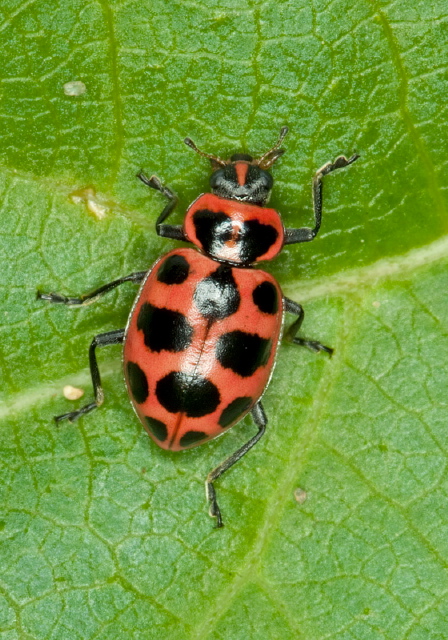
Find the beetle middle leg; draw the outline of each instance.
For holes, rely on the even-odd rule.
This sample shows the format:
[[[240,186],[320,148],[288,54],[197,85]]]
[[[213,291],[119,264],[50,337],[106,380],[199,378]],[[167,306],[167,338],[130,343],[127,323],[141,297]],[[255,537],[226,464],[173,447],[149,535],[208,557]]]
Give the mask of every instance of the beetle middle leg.
[[[72,422],[100,406],[104,401],[104,392],[102,387],[100,375],[95,351],[96,347],[101,347],[123,343],[125,333],[125,329],[120,329],[97,335],[93,339],[89,351],[89,357],[90,369],[95,399],[94,401],[75,411],[70,412],[54,417],[57,423],[66,419]]]
[[[62,294],[54,293],[41,293],[38,289],[37,294],[37,300],[44,300],[53,303],[64,304],[68,306],[80,306],[89,304],[99,298],[104,294],[126,282],[132,282],[141,283],[144,279],[148,271],[143,271],[141,272],[135,272],[106,284],[86,294],[83,294],[78,297],[69,297]]]
[[[239,449],[209,473],[206,479],[206,497],[210,504],[209,511],[210,516],[216,518],[216,528],[221,528],[223,523],[220,509],[217,502],[216,493],[213,483],[224,473],[239,460],[258,442],[265,432],[267,423],[267,418],[263,408],[261,402],[257,402],[251,410],[252,417],[258,429],[258,433]]]
[[[287,338],[297,345],[306,347],[315,353],[323,351],[327,353],[331,356],[335,350],[322,344],[318,341],[296,337],[297,332],[300,330],[304,317],[304,310],[302,306],[290,299],[285,297],[284,300],[285,311],[298,316],[295,322],[291,326],[286,333]]]

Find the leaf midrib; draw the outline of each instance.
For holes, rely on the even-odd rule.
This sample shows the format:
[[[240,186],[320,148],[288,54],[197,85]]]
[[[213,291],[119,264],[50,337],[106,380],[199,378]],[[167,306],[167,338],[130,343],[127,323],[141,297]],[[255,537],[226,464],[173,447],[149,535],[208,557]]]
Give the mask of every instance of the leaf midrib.
[[[288,284],[283,288],[286,295],[304,302],[315,299],[337,296],[351,295],[380,283],[385,280],[398,280],[408,276],[417,271],[440,261],[448,260],[448,235],[440,239],[418,249],[414,249],[403,255],[398,257],[382,259],[368,266],[358,268],[323,278],[311,279],[307,282],[300,280]],[[78,374],[71,374],[60,379],[56,379],[50,384],[36,386],[10,397],[0,410],[0,419],[11,413],[30,408],[35,401],[41,401],[52,396],[66,384],[71,384],[88,387],[90,383],[90,375],[84,367]],[[102,374],[106,376],[116,373],[122,365],[110,363],[103,367]]]
[[[448,259],[448,235],[433,242],[398,256],[383,258],[367,266],[346,270],[336,274],[322,278],[313,278],[306,282],[302,279],[290,282],[284,286],[285,293],[292,297],[299,297],[301,302],[308,300],[352,293],[377,284],[385,280],[399,280],[409,276],[419,270],[438,262],[442,262]]]

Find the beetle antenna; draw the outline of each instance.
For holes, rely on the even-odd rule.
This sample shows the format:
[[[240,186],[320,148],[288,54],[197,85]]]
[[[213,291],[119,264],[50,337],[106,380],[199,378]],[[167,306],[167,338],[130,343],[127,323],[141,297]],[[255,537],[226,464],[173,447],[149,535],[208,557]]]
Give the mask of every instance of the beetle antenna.
[[[262,156],[256,160],[256,164],[263,169],[269,169],[275,162],[285,151],[285,150],[279,148],[283,140],[287,134],[289,130],[288,126],[283,126],[280,131],[280,135],[278,140],[276,144],[268,151]]]
[[[184,139],[184,143],[191,148],[197,153],[203,157],[207,158],[211,161],[212,165],[217,164],[215,165],[224,166],[228,163],[223,160],[211,154],[201,151],[191,139],[187,137]]]

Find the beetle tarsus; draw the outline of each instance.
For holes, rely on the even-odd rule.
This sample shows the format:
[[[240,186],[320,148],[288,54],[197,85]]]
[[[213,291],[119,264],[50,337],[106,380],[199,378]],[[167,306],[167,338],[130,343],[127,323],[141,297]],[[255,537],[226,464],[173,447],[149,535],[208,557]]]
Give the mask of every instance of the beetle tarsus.
[[[323,352],[327,353],[331,358],[334,352],[334,349],[330,347],[324,345],[318,341],[305,339],[306,338],[293,338],[292,341],[295,345],[304,346],[315,353]]]
[[[36,299],[39,300],[43,300],[48,301],[54,303],[68,304],[69,298],[61,294],[53,293],[52,292],[48,293],[43,293],[37,290]]]
[[[223,528],[223,523],[220,509],[219,508],[216,497],[216,493],[213,484],[207,478],[206,487],[207,498],[210,504],[209,509],[209,514],[212,518],[216,518],[215,528]]]
[[[93,402],[85,406],[80,409],[57,416],[54,417],[55,422],[58,424],[63,420],[67,420],[71,423],[75,422],[79,418],[83,415],[97,408],[100,403]]]

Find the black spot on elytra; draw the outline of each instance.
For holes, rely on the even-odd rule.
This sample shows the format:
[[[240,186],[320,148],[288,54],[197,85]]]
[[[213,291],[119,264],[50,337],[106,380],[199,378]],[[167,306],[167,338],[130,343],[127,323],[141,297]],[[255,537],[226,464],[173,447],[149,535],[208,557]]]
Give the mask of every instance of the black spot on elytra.
[[[218,254],[227,241],[231,240],[232,236],[232,222],[230,217],[226,214],[222,212],[214,212],[207,209],[202,209],[197,211],[193,215],[193,222],[195,227],[196,235],[205,252],[214,255]]]
[[[181,447],[187,447],[207,438],[207,434],[201,431],[193,431],[193,430],[185,433],[180,439],[179,443]]]
[[[166,440],[168,432],[166,425],[161,421],[151,417],[145,415],[145,420],[148,428],[151,433],[155,436],[155,438],[162,442]]]
[[[237,420],[241,415],[247,411],[252,402],[252,397],[239,397],[232,401],[222,412],[218,422],[220,426],[224,428]]]
[[[214,320],[222,319],[233,314],[238,310],[240,303],[240,295],[234,278],[232,272],[232,268],[222,264],[221,266],[209,276],[200,281],[197,286],[194,295],[194,301],[201,314],[207,319]]]
[[[164,350],[172,352],[179,352],[187,348],[191,343],[193,333],[193,329],[183,314],[164,308],[158,308],[148,303],[144,303],[140,309],[137,321],[137,328],[143,332],[145,345],[153,351],[158,352]]]
[[[189,264],[185,258],[181,255],[175,255],[177,254],[169,256],[166,260],[165,259],[159,268],[157,274],[157,281],[170,285],[183,283],[188,278],[189,272]]]
[[[189,417],[200,417],[214,412],[220,401],[220,395],[216,386],[209,380],[195,373],[191,374],[179,372],[171,372],[157,382],[156,389],[156,395],[159,402],[165,409],[171,413],[184,413]]]
[[[243,377],[250,377],[260,366],[264,366],[268,361],[271,350],[272,341],[269,339],[265,339],[256,334],[244,332],[237,330],[222,335],[219,339],[217,344],[216,351],[217,358],[223,367],[228,368]]]
[[[270,281],[264,281],[255,288],[252,294],[253,300],[255,304],[262,312],[273,315],[278,311],[278,296],[276,287]]]
[[[244,223],[242,231],[242,236],[240,246],[240,258],[243,263],[252,263],[259,257],[265,254],[275,242],[278,236],[277,230],[272,226],[268,224],[263,224],[256,220],[249,220]]]
[[[135,363],[130,360],[127,364],[127,372],[130,389],[134,399],[139,404],[145,402],[149,394],[148,382],[144,371]]]

